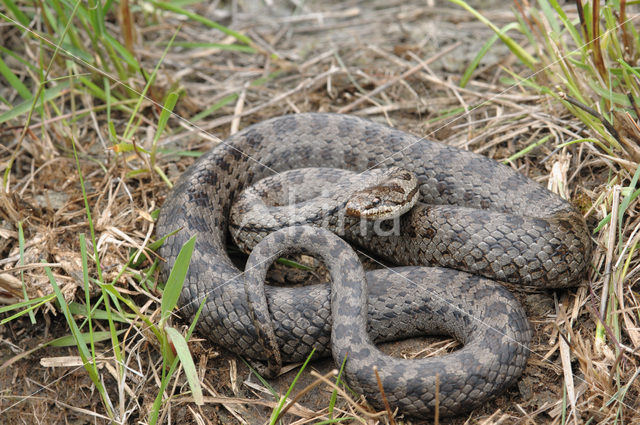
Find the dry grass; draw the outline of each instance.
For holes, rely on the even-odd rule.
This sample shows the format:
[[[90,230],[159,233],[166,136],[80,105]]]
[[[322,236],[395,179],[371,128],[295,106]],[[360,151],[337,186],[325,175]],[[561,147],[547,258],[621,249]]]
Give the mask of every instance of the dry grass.
[[[505,86],[506,67],[522,71],[502,46],[496,45],[465,89],[455,83],[489,32],[462,10],[415,1],[352,1],[266,7],[250,1],[244,7],[197,4],[189,9],[234,28],[253,39],[254,54],[213,47],[170,47],[150,91],[134,114],[134,106],[147,81],[136,71],[121,82],[116,71],[108,72],[113,96],[108,106],[70,75],[90,73],[89,79],[99,85],[104,80],[95,70],[61,52],[50,69],[48,89],[67,80],[73,83],[37,109],[26,128],[26,113],[0,124],[0,172],[13,164],[0,196],[0,302],[9,305],[28,299],[43,298],[32,319],[26,315],[6,321],[0,328],[0,415],[5,423],[108,423],[104,403],[80,363],[76,347],[39,345],[70,333],[56,305],[45,265],[50,267],[66,301],[80,305],[85,299],[80,234],[91,235],[79,176],[84,178],[99,262],[89,261],[89,275],[111,283],[149,318],[159,314],[161,292],[156,281],[155,254],[147,248],[154,239],[154,218],[169,189],[163,175],[173,182],[194,158],[186,152],[203,152],[237,129],[279,114],[308,111],[333,111],[365,116],[503,161],[571,200],[583,211],[593,229],[596,248],[590,273],[580,288],[539,293],[514,287],[535,329],[531,360],[519,385],[489,404],[451,423],[634,423],[640,420],[637,348],[640,344],[638,285],[640,262],[636,251],[640,238],[635,176],[639,159],[632,148],[606,153],[594,143],[562,145],[569,141],[594,136],[562,106],[521,86]],[[263,423],[278,401],[241,361],[202,339],[189,342],[205,398],[202,407],[193,403],[183,374],[178,373],[165,390],[160,423]],[[149,333],[136,317],[119,325],[123,364],[118,363],[109,340],[97,343],[97,368],[116,416],[124,423],[146,423],[162,379],[158,372],[162,354]],[[135,24],[130,27],[111,16],[106,29],[127,43],[149,76],[175,31],[179,42],[230,44],[233,37],[176,14],[132,10]],[[40,79],[38,67],[47,67],[55,49],[31,37],[26,39],[15,24],[4,22],[0,29],[4,47],[18,54],[29,66],[8,55],[1,57],[27,86]],[[329,385],[323,382],[291,406],[281,423],[313,423],[327,417]],[[333,414],[363,418],[361,423],[386,423],[390,420],[364,409],[350,394],[344,393]],[[182,93],[157,147],[157,159],[151,157],[163,98],[173,91]],[[0,78],[0,115],[21,101],[19,91]],[[510,11],[488,9],[483,12],[495,23],[506,24],[514,19]],[[609,300],[605,326],[597,327],[602,298]],[[546,142],[514,159],[516,153],[547,136]],[[307,372],[292,396],[316,379]],[[292,378],[287,376],[273,386],[282,395]],[[133,251],[141,251],[139,264],[128,266]],[[96,330],[109,330],[107,321],[94,320]],[[98,297],[102,290],[93,283],[90,296]],[[128,133],[123,130],[134,115],[134,125]],[[639,144],[631,128],[626,139]],[[79,173],[73,153],[74,142],[78,153]],[[333,367],[319,362],[314,367],[323,370]]]

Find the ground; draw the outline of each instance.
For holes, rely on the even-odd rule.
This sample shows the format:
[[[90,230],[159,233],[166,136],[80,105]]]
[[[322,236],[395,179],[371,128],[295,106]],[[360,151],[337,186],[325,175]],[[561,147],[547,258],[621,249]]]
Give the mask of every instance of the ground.
[[[91,256],[88,274],[102,282],[110,282],[138,306],[143,316],[157,319],[162,285],[158,280],[152,251],[121,273],[133,251],[154,241],[154,219],[175,180],[193,160],[194,153],[207,151],[228,135],[255,122],[286,113],[327,111],[360,115],[430,139],[477,152],[508,164],[527,176],[561,193],[584,213],[590,228],[596,228],[612,209],[615,183],[627,187],[637,163],[616,161],[587,144],[560,145],[591,134],[560,105],[514,81],[511,73],[539,81],[498,41],[482,59],[467,87],[459,87],[461,75],[494,32],[459,7],[443,1],[351,1],[194,3],[188,10],[247,35],[252,41],[252,52],[232,50],[211,43],[232,44],[234,37],[174,11],[161,11],[145,1],[132,8],[136,32],[130,47],[148,76],[161,61],[155,81],[131,121],[132,112],[147,79],[134,72],[120,87],[116,70],[105,71],[115,96],[109,104],[102,95],[71,85],[36,112],[25,135],[26,113],[0,123],[0,171],[5,172],[13,155],[12,170],[0,196],[0,299],[7,306],[24,300],[22,280],[29,298],[51,297],[30,316],[10,317],[19,310],[4,310],[0,316],[0,423],[109,423],[103,400],[79,359],[77,345],[47,342],[70,334],[69,326],[53,297],[53,289],[41,261],[49,266],[65,300],[77,306],[86,301],[79,234],[91,241],[83,190],[92,216],[100,270]],[[608,423],[615,418],[632,424],[638,417],[636,296],[638,277],[636,201],[633,197],[618,229],[595,232],[592,268],[580,287],[553,291],[509,286],[525,308],[534,330],[529,363],[519,383],[486,405],[460,418],[440,418],[439,423]],[[170,381],[160,413],[160,423],[265,423],[277,400],[241,359],[195,333],[189,344],[205,397],[204,406],[194,404],[183,373]],[[98,373],[120,423],[147,423],[160,383],[161,350],[137,319],[132,326],[116,323],[124,332],[120,345],[125,364],[116,364],[111,340],[96,341]],[[326,419],[332,388],[322,384],[301,397],[280,423],[315,423]],[[596,336],[597,314],[605,280],[617,291],[623,329],[606,327],[603,339]],[[18,26],[8,23],[0,27],[6,47],[38,62],[37,41],[25,44]],[[387,344],[384,349],[396,355],[412,355],[426,347],[432,353],[456,344],[448,339]],[[49,78],[95,71],[82,58],[61,52]],[[498,28],[516,20],[514,12],[500,2],[472,2]],[[181,94],[167,127],[154,144],[163,98],[171,91]],[[313,361],[293,390],[291,397],[316,380],[310,370],[326,373],[336,366],[328,359]],[[338,399],[337,409],[362,419],[342,423],[389,423],[387,416],[369,417],[354,408],[355,402]],[[21,102],[13,87],[0,78],[1,115]],[[268,383],[280,396],[287,391],[298,368]],[[106,28],[124,39],[123,16],[107,15]],[[101,293],[95,280],[90,280],[89,298],[95,303]],[[549,134],[551,139],[516,157],[511,157]],[[172,324],[183,333],[189,324],[177,317]],[[24,66],[12,56],[4,58],[14,70]],[[604,277],[624,267],[626,273],[617,280]],[[605,241],[612,237],[624,241],[615,250]],[[94,321],[97,330],[108,331],[107,321]],[[99,87],[105,80],[93,72],[90,80]],[[175,32],[177,43],[162,55]],[[523,34],[513,33],[515,40],[526,45]],[[24,78],[38,74],[25,66]],[[422,423],[396,417],[396,423]],[[47,62],[54,47],[43,49]],[[74,310],[78,325],[85,317]]]

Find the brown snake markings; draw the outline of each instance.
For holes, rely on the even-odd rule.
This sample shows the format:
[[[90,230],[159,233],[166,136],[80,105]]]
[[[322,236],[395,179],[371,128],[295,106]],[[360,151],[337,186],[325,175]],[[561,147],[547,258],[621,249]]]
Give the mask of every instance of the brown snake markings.
[[[421,206],[403,216],[410,242],[400,251],[393,239],[381,254],[401,264],[427,264],[433,268],[403,267],[367,272],[368,293],[350,272],[331,273],[344,281],[331,284],[341,288],[334,296],[340,318],[331,330],[330,290],[324,285],[290,288],[264,288],[277,344],[284,362],[303,360],[314,346],[319,354],[328,354],[331,338],[334,356],[340,363],[347,352],[347,381],[376,404],[382,403],[371,367],[377,364],[388,400],[408,415],[429,416],[434,408],[436,375],[439,382],[439,402],[441,415],[457,414],[481,404],[516,380],[526,364],[531,330],[522,309],[506,289],[486,278],[549,288],[578,285],[590,259],[591,243],[583,218],[570,204],[515,171],[482,156],[429,141],[357,117],[327,114],[300,114],[271,119],[246,128],[197,160],[180,178],[162,208],[157,227],[158,236],[182,229],[164,243],[159,254],[167,260],[163,275],[171,268],[182,245],[194,234],[198,237],[180,301],[187,316],[193,315],[204,296],[208,297],[198,326],[201,334],[239,354],[262,361],[268,357],[252,323],[242,272],[233,264],[226,251],[229,209],[236,192],[272,173],[303,167],[330,167],[361,171],[385,161],[382,166],[398,165],[414,172],[419,177]],[[368,299],[368,326],[370,338],[380,341],[420,334],[447,333],[462,341],[464,347],[447,356],[416,360],[382,357],[358,328],[362,299]],[[314,252],[324,259],[336,254],[334,262],[356,271],[349,255],[342,255],[339,239],[303,228],[294,235],[302,242],[299,251]],[[285,238],[269,239],[257,247],[265,255],[293,243]],[[252,265],[267,264],[260,258],[249,260]],[[261,315],[260,301],[250,310]]]

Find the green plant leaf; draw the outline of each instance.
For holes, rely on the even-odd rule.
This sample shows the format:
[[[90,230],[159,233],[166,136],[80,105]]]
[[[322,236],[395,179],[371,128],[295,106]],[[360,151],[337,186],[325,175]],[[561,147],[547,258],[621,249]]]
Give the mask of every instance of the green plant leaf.
[[[512,39],[505,34],[502,34],[499,28],[497,27],[480,13],[462,0],[448,0],[451,2],[463,8],[469,12],[480,21],[492,29],[511,51],[515,55],[517,56],[524,65],[533,70],[535,65],[538,61]]]
[[[174,328],[167,326],[163,329],[165,329],[181,362],[195,402],[198,405],[203,405],[204,403],[202,391],[194,362],[190,352],[186,341],[180,332]]]
[[[209,42],[175,42],[174,45],[179,47],[192,48],[200,48],[217,49],[229,51],[234,51],[246,53],[256,53],[256,49],[250,46],[245,45],[231,44],[225,44]]]
[[[69,89],[70,85],[70,81],[64,81],[48,89],[44,89],[42,96],[39,97],[35,103],[35,108],[41,107],[43,103],[51,100],[59,96]],[[29,112],[33,105],[33,97],[30,98],[20,103],[8,111],[0,115],[0,124],[20,116]]]
[[[19,23],[25,27],[28,27],[30,23],[29,17],[25,15],[15,3],[11,0],[2,0],[8,10],[12,13]],[[12,19],[4,14],[0,13],[0,16],[9,22],[12,22]]]
[[[126,323],[130,322],[125,318],[121,316],[117,313],[109,313],[106,311],[101,309],[97,309],[93,308],[91,312],[91,316],[93,320],[109,320],[109,318],[115,321]],[[75,315],[83,316],[88,318],[87,310],[86,306],[77,302],[73,302],[69,304],[70,312]],[[129,317],[133,318],[136,316],[131,314]]]
[[[195,234],[182,247],[176,259],[169,276],[163,292],[161,306],[161,324],[164,324],[177,304],[178,299],[182,289],[187,272],[189,267],[190,261],[196,240]]]
[[[0,56],[0,73],[22,98],[26,100],[30,99],[32,95],[28,88],[21,81],[6,64]]]
[[[157,7],[159,9],[170,11],[187,17],[194,21],[199,22],[205,25],[218,30],[228,35],[233,37],[238,41],[245,44],[250,45],[252,44],[252,40],[245,35],[239,33],[195,13],[179,7],[172,3],[155,1],[156,0],[150,0],[150,3]]]
[[[494,34],[482,47],[478,53],[466,69],[460,81],[460,87],[464,88],[470,79],[474,70],[477,68],[479,64],[482,59],[493,45],[499,38],[499,34]],[[510,23],[501,28],[499,32],[503,34],[510,30],[518,27],[518,23]]]
[[[65,335],[65,336],[57,338],[47,343],[48,346],[59,347],[67,347],[76,345],[76,341],[74,335]],[[111,337],[111,332],[107,331],[97,331],[90,333],[81,333],[82,336],[86,338],[92,338],[94,342],[99,342],[109,340]],[[127,330],[123,329],[118,331],[119,335]]]

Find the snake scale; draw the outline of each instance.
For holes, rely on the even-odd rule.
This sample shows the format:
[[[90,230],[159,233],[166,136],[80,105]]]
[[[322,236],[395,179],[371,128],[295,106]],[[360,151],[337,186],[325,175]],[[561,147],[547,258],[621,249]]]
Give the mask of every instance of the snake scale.
[[[167,260],[162,272],[165,279],[183,244],[194,235],[198,236],[179,303],[190,318],[206,296],[199,324],[200,333],[233,352],[258,360],[270,359],[264,338],[254,325],[254,319],[269,321],[282,362],[303,361],[315,347],[317,355],[332,352],[339,365],[346,356],[345,375],[352,388],[366,395],[373,404],[383,405],[372,367],[376,365],[387,400],[409,416],[431,416],[436,404],[436,386],[440,416],[458,414],[478,406],[517,380],[527,361],[531,331],[524,312],[513,296],[493,279],[551,289],[579,284],[590,258],[591,242],[584,219],[570,204],[507,166],[473,153],[423,139],[377,123],[352,116],[332,114],[296,114],[259,122],[237,133],[201,157],[183,173],[163,205],[157,224],[158,236],[180,230],[165,241],[159,252]],[[384,245],[379,255],[409,267],[388,268],[366,272],[366,278],[355,256],[340,238],[305,226],[280,230],[261,241],[247,261],[247,275],[259,281],[245,283],[245,276],[227,254],[229,214],[234,197],[244,188],[271,174],[304,167],[329,167],[358,171],[379,167],[399,166],[418,175],[420,203],[400,219],[408,242],[401,252],[396,241],[377,241],[373,245]],[[281,251],[307,252],[321,257],[329,268],[333,291],[326,285],[261,288],[271,257]],[[382,355],[371,343],[424,334],[444,334],[457,338],[464,346],[449,355],[410,361]]]

